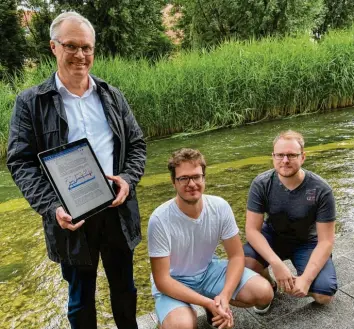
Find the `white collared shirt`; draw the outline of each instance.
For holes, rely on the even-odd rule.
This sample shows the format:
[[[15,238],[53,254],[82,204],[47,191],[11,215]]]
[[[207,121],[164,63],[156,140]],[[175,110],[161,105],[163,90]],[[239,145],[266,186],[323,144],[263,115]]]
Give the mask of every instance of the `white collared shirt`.
[[[97,93],[97,86],[93,80],[89,75],[89,88],[81,97],[73,94],[63,85],[57,73],[56,72],[55,78],[58,91],[62,97],[67,118],[69,129],[68,141],[72,142],[85,137],[88,139],[95,153],[102,168],[106,175],[113,175],[113,147],[114,149],[113,133],[110,128],[108,123],[99,97]]]

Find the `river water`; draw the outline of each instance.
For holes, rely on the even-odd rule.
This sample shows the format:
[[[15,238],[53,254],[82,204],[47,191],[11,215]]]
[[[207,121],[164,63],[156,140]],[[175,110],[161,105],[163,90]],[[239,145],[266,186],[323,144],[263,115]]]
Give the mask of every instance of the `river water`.
[[[143,240],[135,252],[135,279],[138,290],[138,315],[143,314],[153,309],[153,302],[150,296],[149,269],[149,261],[147,253],[146,231],[149,215],[157,206],[175,195],[167,173],[167,160],[171,152],[181,147],[199,148],[207,159],[206,193],[220,195],[231,204],[241,231],[241,238],[244,239],[244,227],[247,193],[252,179],[259,173],[271,168],[272,140],[279,131],[292,128],[304,134],[306,143],[305,148],[307,155],[304,168],[311,170],[325,178],[333,188],[337,206],[337,235],[342,234],[347,231],[354,231],[354,225],[351,217],[354,211],[354,109],[345,109],[329,113],[264,122],[233,129],[227,129],[192,135],[180,135],[176,137],[149,142],[146,174],[138,188],[138,195],[141,209]],[[61,278],[59,266],[47,259],[41,221],[40,217],[30,208],[13,183],[2,160],[0,167],[0,328],[8,329],[17,328],[69,328],[65,317],[66,307],[67,287]],[[97,289],[97,308],[99,328],[113,328],[107,283],[101,266],[100,268]],[[217,249],[218,254],[223,255],[222,249]]]

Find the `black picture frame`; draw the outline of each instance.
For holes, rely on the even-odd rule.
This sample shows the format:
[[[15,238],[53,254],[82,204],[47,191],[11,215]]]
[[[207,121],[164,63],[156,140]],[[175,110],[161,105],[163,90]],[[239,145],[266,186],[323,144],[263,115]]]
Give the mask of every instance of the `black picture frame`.
[[[115,192],[113,191],[112,187],[107,179],[103,170],[89,142],[87,138],[83,138],[76,141],[53,148],[39,153],[37,155],[42,167],[61,203],[66,212],[72,217],[72,214],[62,195],[64,191],[60,191],[58,187],[58,182],[56,182],[51,173],[46,163],[47,158],[53,156],[59,156],[63,154],[68,153],[75,149],[79,147],[84,147],[88,146],[88,148],[94,160],[94,163],[97,167],[103,179],[106,184],[102,187],[111,194],[111,198],[103,203],[90,209],[84,213],[72,219],[72,223],[76,223],[83,219],[86,219],[99,212],[111,205],[116,196]]]

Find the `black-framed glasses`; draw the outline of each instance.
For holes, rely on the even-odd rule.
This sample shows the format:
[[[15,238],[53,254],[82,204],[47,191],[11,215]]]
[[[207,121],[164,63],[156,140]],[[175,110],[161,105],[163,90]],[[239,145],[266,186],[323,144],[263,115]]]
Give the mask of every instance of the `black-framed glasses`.
[[[192,179],[195,184],[199,184],[203,182],[205,178],[205,175],[203,174],[196,174],[198,175],[186,176],[182,176],[174,178],[181,184],[181,185],[186,186],[188,185],[191,179]]]
[[[291,153],[287,154],[283,153],[272,153],[273,157],[277,160],[283,160],[286,156],[289,161],[290,161],[298,158],[302,153],[302,152],[300,153]]]
[[[87,45],[85,45],[81,47],[71,44],[69,44],[63,43],[56,39],[54,39],[54,41],[60,44],[63,48],[65,52],[71,54],[75,54],[77,53],[80,48],[85,56],[88,56],[93,55],[94,51],[94,47]]]

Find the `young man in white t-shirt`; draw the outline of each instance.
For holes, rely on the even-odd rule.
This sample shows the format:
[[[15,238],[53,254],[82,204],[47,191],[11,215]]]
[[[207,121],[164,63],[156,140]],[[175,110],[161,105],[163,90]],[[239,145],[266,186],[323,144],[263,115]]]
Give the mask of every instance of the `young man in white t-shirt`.
[[[182,149],[174,153],[168,164],[173,185],[177,193],[175,198],[166,202],[156,209],[151,216],[148,227],[148,246],[153,278],[152,291],[155,301],[155,307],[161,329],[191,329],[197,328],[197,320],[196,313],[191,305],[202,305],[207,311],[209,323],[219,328],[233,328],[233,317],[228,303],[241,307],[262,306],[267,305],[273,299],[273,290],[268,281],[245,267],[244,253],[232,209],[226,201],[219,197],[203,194],[205,187],[205,172],[206,164],[203,156],[199,151],[191,149]],[[220,240],[224,246],[228,260],[217,259],[214,255],[215,250]]]

